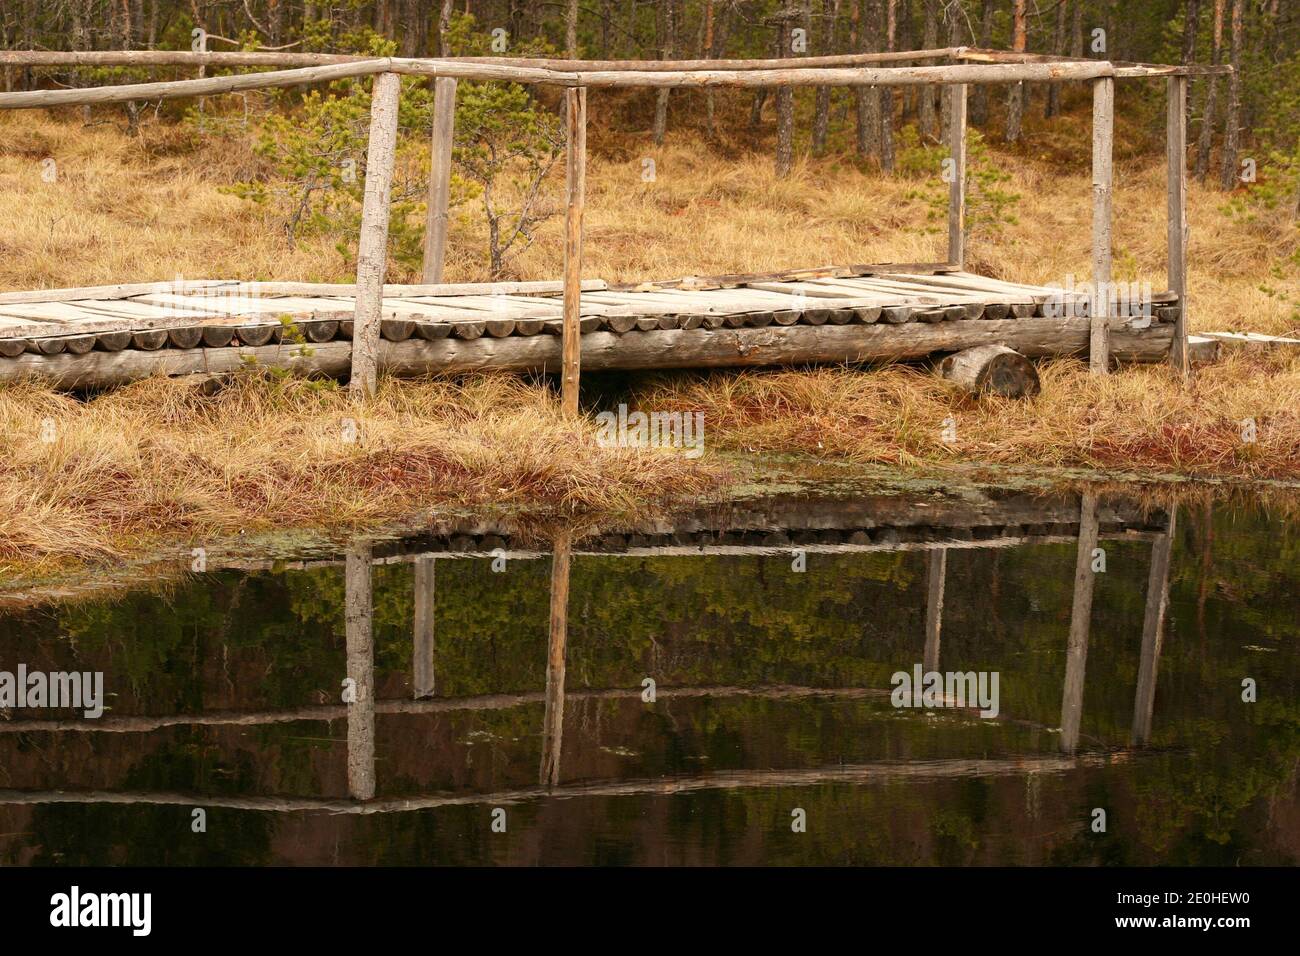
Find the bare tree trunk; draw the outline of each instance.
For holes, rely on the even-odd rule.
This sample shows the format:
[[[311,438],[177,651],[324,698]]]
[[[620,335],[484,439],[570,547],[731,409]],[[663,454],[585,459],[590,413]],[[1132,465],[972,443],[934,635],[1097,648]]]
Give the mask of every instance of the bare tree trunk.
[[[969,109],[970,122],[977,125],[985,125],[989,118],[989,86],[985,84],[977,84],[973,86]],[[977,46],[987,48],[991,45],[994,15],[994,0],[983,0]]]
[[[675,15],[674,0],[660,0],[660,19],[661,59],[671,59],[673,55],[675,36]],[[666,87],[657,91],[653,133],[653,138],[656,145],[662,145],[666,132],[668,103],[670,90]]]
[[[1007,143],[1015,143],[1020,139],[1025,97],[1024,83],[1009,84],[1007,104],[1007,111],[1005,139]],[[1027,33],[1026,0],[1013,0],[1013,35],[1012,49],[1016,52],[1025,52],[1027,45]]]
[[[578,59],[577,38],[577,29],[579,9],[578,0],[568,0],[568,5],[566,13],[566,56],[570,59]]]
[[[1203,183],[1208,175],[1217,103],[1218,77],[1212,74],[1208,79],[1198,139],[1197,152],[1193,175]],[[1224,17],[1226,0],[1214,0],[1211,63],[1217,66],[1221,61]]]
[[[918,131],[922,140],[934,140],[936,133],[936,116],[934,96],[934,87],[927,85],[919,86]],[[938,45],[938,30],[939,0],[925,0],[922,49],[935,49]],[[923,65],[928,65],[932,61],[926,60]]]
[[[1082,58],[1084,54],[1083,2],[1083,0],[1073,0],[1072,35],[1070,50],[1070,55],[1075,58]]]
[[[702,49],[702,55],[706,58],[714,58],[714,0],[705,0]],[[715,135],[715,98],[713,89],[705,89],[706,135],[712,139]]]
[[[438,24],[438,56],[450,56],[449,40],[448,36],[449,32],[454,0],[442,0]]]
[[[892,87],[884,87],[881,91],[880,160],[882,171],[892,173],[894,165],[893,128],[893,95]],[[891,52],[895,50],[896,40],[896,8],[897,0],[885,0],[886,8],[886,51]]]
[[[793,107],[793,89],[787,85],[776,88],[777,134],[775,173],[778,178],[786,178],[792,169],[793,161],[793,136],[794,130]],[[791,24],[794,18],[787,13],[779,14],[778,28],[778,56],[788,56],[791,48]]]
[[[1225,133],[1221,163],[1221,184],[1223,189],[1230,190],[1234,188],[1237,178],[1240,113],[1240,72],[1244,27],[1244,0],[1232,0],[1231,15],[1231,36],[1230,59],[1233,70],[1228,82],[1228,96],[1225,120]]]
[[[963,28],[963,12],[960,0],[945,0],[943,16],[947,26],[947,46],[952,47],[962,46]],[[950,145],[949,126],[947,119],[950,114],[953,91],[951,86],[945,85],[940,88],[940,108],[939,125],[941,142]]]
[[[863,157],[874,156],[878,158],[880,142],[880,100],[878,87],[854,87],[856,107],[856,146],[858,154]],[[855,35],[852,39],[854,49],[864,52],[876,52],[878,48],[874,24],[875,16],[879,11],[877,0],[861,0],[854,9],[856,20],[854,25]]]
[[[1183,49],[1183,57],[1182,61],[1186,66],[1196,63],[1196,45],[1199,28],[1200,12],[1200,0],[1187,0],[1184,28]],[[1190,122],[1193,101],[1192,92],[1192,81],[1189,79],[1186,101],[1186,109],[1187,122]]]
[[[1065,55],[1066,35],[1067,5],[1066,0],[1059,0],[1056,12],[1052,50],[1057,55]],[[1061,84],[1050,82],[1047,86],[1047,95],[1045,100],[1044,117],[1050,118],[1060,113],[1061,109],[1060,98]]]
[[[840,0],[820,0],[820,20],[816,32],[819,53],[826,54],[837,52],[836,33],[840,7]],[[828,136],[831,92],[829,86],[816,87],[814,118],[812,137],[812,151],[814,155],[822,155],[825,151]]]

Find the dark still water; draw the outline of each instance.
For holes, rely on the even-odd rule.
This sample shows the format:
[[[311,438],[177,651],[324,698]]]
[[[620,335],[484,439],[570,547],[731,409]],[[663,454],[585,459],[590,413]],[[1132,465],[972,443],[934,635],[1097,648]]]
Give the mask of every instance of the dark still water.
[[[178,573],[150,588],[0,610],[0,862],[8,864],[1294,864],[1300,855],[1300,647],[1300,552],[1294,523],[1256,504],[1183,505],[1170,511],[1110,497],[975,492],[943,496],[774,498],[708,508],[636,526],[533,530],[484,523],[440,526],[418,540],[353,541],[287,562],[229,561],[214,549],[201,573]],[[81,705],[50,707],[56,689]]]

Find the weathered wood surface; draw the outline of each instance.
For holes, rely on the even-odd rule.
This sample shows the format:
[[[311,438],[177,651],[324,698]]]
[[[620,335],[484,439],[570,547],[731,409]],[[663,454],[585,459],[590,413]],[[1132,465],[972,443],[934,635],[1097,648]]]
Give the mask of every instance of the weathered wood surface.
[[[1092,279],[1095,289],[1108,289],[1111,282],[1112,248],[1112,210],[1114,81],[1110,78],[1101,78],[1093,82],[1092,191]],[[1109,370],[1111,315],[1091,315],[1089,358],[1092,373],[1104,374]],[[1095,299],[1105,302],[1105,297],[1099,295]],[[1098,312],[1108,311],[1098,308]]]
[[[1187,336],[1186,265],[1188,238],[1186,206],[1187,171],[1186,155],[1188,79],[1184,76],[1171,76],[1168,80],[1167,125],[1167,157],[1168,175],[1167,218],[1168,278],[1169,287],[1177,296],[1181,306],[1175,325],[1171,364],[1185,375],[1189,370],[1189,362]]]
[[[949,152],[952,163],[952,179],[949,185],[948,227],[948,261],[960,268],[965,262],[965,228],[967,119],[967,85],[961,84],[949,88],[949,106],[950,114],[947,118]]]
[[[562,342],[562,404],[565,415],[576,416],[578,409],[582,340],[580,324],[581,306],[580,282],[582,265],[583,219],[585,202],[586,138],[586,90],[566,90],[566,208],[564,262],[564,288]]]
[[[939,323],[824,325],[796,325],[787,327],[655,330],[622,334],[596,330],[583,335],[583,365],[590,370],[623,370],[669,368],[706,368],[899,361],[988,344],[1003,344],[1031,358],[1087,353],[1090,325],[1087,318],[1031,318],[1000,320],[961,320]],[[34,376],[64,387],[104,387],[158,374],[222,375],[247,367],[249,362],[345,378],[351,366],[352,341],[341,340],[312,345],[283,343],[259,347],[176,349],[44,355],[27,353],[0,361],[0,382]],[[556,335],[516,336],[504,338],[380,340],[377,367],[391,374],[407,376],[492,369],[557,372],[561,371],[561,343]],[[1112,341],[1113,356],[1122,362],[1165,362],[1173,335],[1170,324],[1154,324],[1140,331],[1117,326]]]
[[[394,73],[382,73],[374,77],[361,227],[357,258],[357,274],[352,362],[349,386],[355,395],[371,395],[376,387],[378,344],[380,340],[384,280],[386,272],[390,197],[397,139],[400,78]]]
[[[442,283],[449,218],[449,202],[457,80],[450,78],[437,78],[434,82],[434,102],[431,138],[431,162],[427,201],[426,228],[424,240],[422,278],[426,284]]]
[[[717,69],[661,71],[621,70],[596,70],[581,72],[502,65],[494,63],[385,57],[291,69],[183,80],[0,93],[0,109],[45,108],[198,97],[257,89],[289,87],[385,73],[591,88],[753,88],[809,86],[901,86],[945,84],[1041,82],[1062,82],[1115,77],[1115,66],[1105,61],[994,63],[964,63],[936,66],[797,68],[733,70]]]

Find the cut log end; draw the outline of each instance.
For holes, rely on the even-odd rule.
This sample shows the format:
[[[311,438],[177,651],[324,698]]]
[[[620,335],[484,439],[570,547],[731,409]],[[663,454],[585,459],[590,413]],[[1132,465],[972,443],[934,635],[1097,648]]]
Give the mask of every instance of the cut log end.
[[[974,347],[948,356],[940,363],[939,371],[942,377],[972,395],[989,394],[1011,398],[1031,398],[1039,394],[1041,389],[1039,377],[1033,364],[1029,359],[1012,349],[1002,345],[993,344]]]

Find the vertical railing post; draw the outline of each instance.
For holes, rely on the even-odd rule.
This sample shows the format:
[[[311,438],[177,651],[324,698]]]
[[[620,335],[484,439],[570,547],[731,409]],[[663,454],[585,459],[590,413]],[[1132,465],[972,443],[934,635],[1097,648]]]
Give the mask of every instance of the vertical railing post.
[[[1188,81],[1187,76],[1170,76],[1168,80],[1167,131],[1168,192],[1168,287],[1178,296],[1178,316],[1176,320],[1170,359],[1173,366],[1185,376],[1189,369],[1187,334],[1187,298],[1186,265],[1188,234],[1186,218],[1186,189],[1187,181],[1186,158],[1187,117],[1186,108]]]
[[[1141,651],[1135,698],[1134,715],[1131,739],[1134,746],[1145,745],[1150,737],[1160,655],[1162,650],[1164,624],[1169,595],[1169,580],[1171,556],[1176,526],[1176,509],[1169,512],[1169,524],[1166,532],[1159,536],[1153,545],[1146,597]]]
[[[582,261],[582,225],[585,197],[586,137],[586,88],[566,89],[566,117],[567,135],[566,180],[567,193],[565,245],[562,356],[562,409],[566,416],[577,416],[581,357],[580,300]]]
[[[1112,219],[1114,77],[1103,77],[1093,81],[1092,222],[1092,277],[1093,293],[1090,305],[1090,371],[1103,375],[1109,370],[1111,309]]]
[[[948,117],[950,155],[953,165],[949,196],[948,219],[948,246],[947,261],[958,269],[964,269],[965,251],[966,154],[967,100],[967,84],[951,85],[948,101],[950,113]]]
[[[1085,492],[1082,497],[1071,615],[1062,703],[1061,730],[1061,750],[1072,754],[1077,748],[1080,730],[1087,654],[1091,621],[1094,575],[1092,568],[1093,554],[1098,542],[1097,498],[1095,494]]]
[[[448,211],[457,82],[454,78],[439,77],[434,80],[434,94],[430,174],[427,201],[426,224],[423,254],[422,281],[428,285],[443,282],[446,243],[449,219]]]
[[[379,73],[373,79],[370,127],[361,225],[357,261],[357,287],[355,303],[350,389],[353,396],[372,395],[376,388],[383,288],[385,278],[391,189],[397,136],[400,77],[393,73]]]

